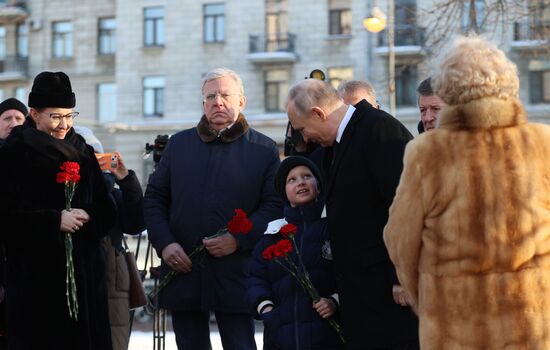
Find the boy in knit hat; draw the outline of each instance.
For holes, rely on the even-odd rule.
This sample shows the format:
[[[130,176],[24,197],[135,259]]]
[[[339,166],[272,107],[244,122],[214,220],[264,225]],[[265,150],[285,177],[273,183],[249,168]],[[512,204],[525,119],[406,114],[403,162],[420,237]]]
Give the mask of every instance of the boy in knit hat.
[[[319,200],[322,184],[320,172],[316,165],[308,159],[300,156],[293,156],[285,159],[281,164],[275,176],[275,188],[285,203],[284,218],[269,223],[263,239],[259,241],[254,252],[248,284],[248,298],[256,318],[264,320],[264,349],[329,349],[334,350],[344,348],[336,332],[326,320],[335,314],[338,306],[336,290],[336,280],[332,273],[332,256],[326,222],[321,217],[323,202]],[[293,251],[289,256],[295,264],[303,263],[309,274],[311,280],[321,297],[316,304],[296,281],[294,277],[276,262],[262,258],[262,253],[266,247],[273,245],[283,238],[280,229],[288,223],[294,224],[298,229],[294,237],[300,253],[300,259]]]

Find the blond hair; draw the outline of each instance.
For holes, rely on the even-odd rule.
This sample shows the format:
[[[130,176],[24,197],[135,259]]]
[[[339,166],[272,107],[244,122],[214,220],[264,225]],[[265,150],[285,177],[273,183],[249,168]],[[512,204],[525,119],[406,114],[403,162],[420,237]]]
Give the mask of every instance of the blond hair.
[[[519,91],[519,79],[516,65],[507,58],[504,53],[493,44],[480,37],[460,37],[455,40],[447,52],[443,53],[437,65],[438,71],[433,75],[432,82],[435,93],[446,103],[451,105],[462,104],[485,97],[496,97],[502,99],[517,98]]]

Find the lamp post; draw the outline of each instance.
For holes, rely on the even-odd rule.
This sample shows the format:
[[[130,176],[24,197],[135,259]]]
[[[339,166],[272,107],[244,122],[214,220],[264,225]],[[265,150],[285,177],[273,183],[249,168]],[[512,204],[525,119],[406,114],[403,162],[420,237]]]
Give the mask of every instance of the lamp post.
[[[395,81],[395,63],[394,40],[394,0],[387,0],[387,10],[388,14],[386,23],[386,15],[378,8],[376,0],[375,1],[371,15],[363,20],[363,26],[367,31],[375,33],[379,32],[386,28],[387,28],[388,61],[387,72],[388,70],[388,91],[390,111],[391,115],[395,116],[396,106]]]

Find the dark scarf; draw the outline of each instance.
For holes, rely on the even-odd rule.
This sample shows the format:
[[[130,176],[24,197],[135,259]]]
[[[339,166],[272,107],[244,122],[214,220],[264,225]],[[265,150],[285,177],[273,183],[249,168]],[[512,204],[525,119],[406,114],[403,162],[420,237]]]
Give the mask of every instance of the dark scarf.
[[[243,114],[239,114],[238,118],[233,125],[229,128],[225,128],[219,131],[219,132],[214,129],[210,127],[205,115],[203,115],[197,127],[197,131],[199,136],[203,142],[208,143],[212,142],[218,139],[225,143],[229,143],[234,141],[247,132],[249,128],[249,126]]]
[[[79,162],[91,159],[84,139],[71,128],[64,139],[58,139],[47,134],[37,129],[35,124],[32,118],[28,117],[19,131],[21,133],[23,141],[26,145],[38,153],[43,155],[54,162],[58,162],[60,158],[65,160]]]

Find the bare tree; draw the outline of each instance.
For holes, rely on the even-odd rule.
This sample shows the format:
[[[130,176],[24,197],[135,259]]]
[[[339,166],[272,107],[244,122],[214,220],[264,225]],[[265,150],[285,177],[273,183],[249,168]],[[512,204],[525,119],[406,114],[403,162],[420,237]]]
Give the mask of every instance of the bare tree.
[[[432,51],[436,51],[439,47],[449,41],[451,37],[457,34],[475,33],[484,35],[492,39],[497,40],[508,34],[511,27],[514,31],[514,40],[535,40],[550,41],[549,29],[550,11],[550,0],[446,0],[435,2],[432,6],[418,10],[418,16],[428,29],[426,39],[426,47]]]

